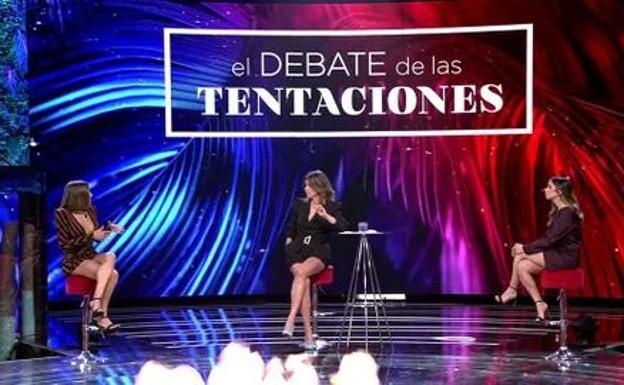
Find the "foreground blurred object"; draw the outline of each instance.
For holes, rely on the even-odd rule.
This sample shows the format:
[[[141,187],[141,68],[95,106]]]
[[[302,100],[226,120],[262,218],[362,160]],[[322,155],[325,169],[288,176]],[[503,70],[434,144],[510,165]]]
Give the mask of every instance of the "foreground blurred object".
[[[311,364],[309,354],[299,354],[297,355],[289,355],[285,362],[286,374],[288,379],[287,383],[294,385],[317,385],[320,383],[318,375],[315,368]]]
[[[204,385],[204,382],[201,376],[195,368],[187,365],[181,365],[173,368],[169,368],[155,361],[148,361],[143,365],[138,374],[134,383],[136,385],[171,385],[175,384],[186,385]]]
[[[371,355],[362,351],[356,351],[356,352],[348,354],[341,360],[339,371],[331,377],[330,382],[333,385],[348,385],[352,384],[365,385],[379,385],[380,383],[378,375],[378,366]]]
[[[208,378],[207,385],[226,385],[230,384],[245,385],[258,385],[262,384],[265,366],[263,361],[258,352],[251,352],[248,347],[238,343],[229,343],[220,354],[218,363],[212,370]]]

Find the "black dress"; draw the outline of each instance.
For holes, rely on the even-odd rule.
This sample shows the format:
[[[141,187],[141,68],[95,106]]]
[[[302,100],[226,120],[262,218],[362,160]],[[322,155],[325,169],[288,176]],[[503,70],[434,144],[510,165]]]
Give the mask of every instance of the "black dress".
[[[308,217],[310,206],[310,201],[306,199],[299,199],[293,205],[291,217],[288,224],[287,232],[287,236],[294,241],[285,246],[285,252],[287,265],[304,262],[309,257],[314,256],[319,258],[326,266],[330,260],[330,249],[329,240],[332,235],[347,228],[348,224],[342,214],[342,206],[340,202],[334,201],[330,201],[324,206],[327,213],[336,219],[336,224],[331,224],[326,220],[316,213],[310,221]]]
[[[577,267],[578,263],[581,240],[581,219],[572,207],[567,206],[557,210],[554,214],[551,222],[547,229],[545,236],[523,246],[525,254],[532,254],[543,252],[546,265],[545,268],[549,270],[555,270],[573,268]]]

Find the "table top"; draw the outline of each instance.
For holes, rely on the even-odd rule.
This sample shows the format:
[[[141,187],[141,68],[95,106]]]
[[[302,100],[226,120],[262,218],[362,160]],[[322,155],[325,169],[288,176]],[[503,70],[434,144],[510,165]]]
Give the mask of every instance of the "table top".
[[[386,234],[389,232],[382,231],[378,231],[373,229],[369,229],[365,231],[345,231],[339,232],[339,235],[381,235]]]

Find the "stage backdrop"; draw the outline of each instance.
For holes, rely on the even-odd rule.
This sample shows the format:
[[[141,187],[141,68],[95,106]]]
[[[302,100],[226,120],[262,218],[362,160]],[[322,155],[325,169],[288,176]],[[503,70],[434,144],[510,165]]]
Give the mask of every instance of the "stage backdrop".
[[[511,266],[510,245],[533,240],[544,231],[549,207],[541,192],[550,175],[570,175],[586,216],[581,263],[589,275],[583,296],[623,298],[624,156],[624,51],[622,44],[624,9],[615,1],[483,1],[455,1],[349,4],[257,5],[113,0],[109,1],[28,2],[29,83],[31,132],[39,144],[32,153],[32,163],[46,171],[48,188],[48,234],[50,299],[63,299],[63,277],[52,219],[66,181],[79,178],[91,183],[101,221],[114,220],[128,229],[100,244],[97,249],[115,251],[121,276],[118,296],[141,297],[288,293],[290,281],[283,256],[285,226],[292,201],[301,195],[302,176],[312,169],[322,169],[330,176],[352,225],[361,220],[389,233],[372,241],[384,291],[414,294],[484,294],[505,288]],[[356,248],[356,240],[338,236],[332,244],[339,280],[329,291],[339,293],[345,290]]]

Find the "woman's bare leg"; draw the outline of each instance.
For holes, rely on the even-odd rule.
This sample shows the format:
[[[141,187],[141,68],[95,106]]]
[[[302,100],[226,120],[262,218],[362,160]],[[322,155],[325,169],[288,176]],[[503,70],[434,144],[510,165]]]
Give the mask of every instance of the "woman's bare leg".
[[[94,310],[100,309],[105,312],[104,305],[104,296],[106,293],[106,289],[109,283],[112,272],[114,269],[114,254],[110,253],[106,253],[113,256],[100,259],[96,259],[84,260],[72,273],[72,274],[84,276],[88,278],[96,280],[96,287],[93,296],[92,304],[90,304],[91,309]],[[106,327],[112,323],[109,319],[105,319],[100,322],[100,326]],[[106,260],[105,263],[100,263],[99,260]]]
[[[537,316],[543,319],[548,307],[547,303],[543,302],[543,298],[536,285],[533,275],[542,271],[545,265],[543,253],[536,253],[538,254],[525,255],[518,263],[518,274],[520,281],[523,285],[535,303],[536,305]]]
[[[530,254],[519,254],[518,257],[522,259],[526,259],[539,266],[543,269],[545,266],[545,262],[544,255],[541,251],[540,253]]]
[[[111,273],[103,294],[102,297],[102,309],[107,316],[108,314],[108,310],[111,298],[114,290],[117,284],[119,276],[118,272],[114,268],[116,260],[115,254],[111,252],[105,253],[96,255],[95,260],[102,265],[107,264],[111,264],[113,269]]]
[[[302,263],[293,264],[291,267],[291,272],[293,275],[293,282],[291,288],[291,305],[288,317],[284,327],[285,330],[290,331],[293,329],[296,316],[300,309],[305,292],[306,286],[306,279],[323,270],[324,266],[323,262],[318,257],[309,257]]]
[[[301,285],[301,281],[296,278],[297,274],[296,272],[300,270],[301,263],[296,263],[291,266],[290,271],[293,276],[293,280],[291,285],[290,296],[291,300],[290,309],[289,315],[284,326],[284,330],[290,332],[294,329],[294,325],[296,317],[296,311],[293,316],[293,309],[297,307],[295,300],[298,291],[300,290],[299,285]]]
[[[313,343],[313,333],[311,319],[311,281],[309,277],[305,282],[305,289],[304,294],[301,305],[301,315],[303,320],[304,328],[304,343]]]
[[[96,287],[92,297],[94,298],[102,299],[103,295],[112,271],[111,265],[103,265],[94,260],[84,260],[71,274],[84,276],[91,279],[96,280]],[[97,304],[97,308],[101,308],[101,302]]]
[[[512,266],[512,270],[510,279],[508,287],[505,290],[500,296],[501,303],[505,303],[508,302],[518,296],[518,291],[519,279],[517,267],[518,263],[521,259],[520,255],[515,255],[513,261]]]

